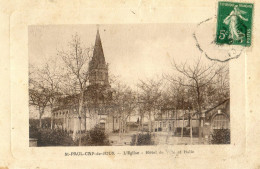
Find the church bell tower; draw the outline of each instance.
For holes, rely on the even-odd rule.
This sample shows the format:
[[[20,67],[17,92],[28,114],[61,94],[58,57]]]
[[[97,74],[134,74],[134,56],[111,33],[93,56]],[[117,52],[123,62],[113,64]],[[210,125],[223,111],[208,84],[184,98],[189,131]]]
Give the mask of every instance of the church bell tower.
[[[103,50],[100,36],[99,31],[99,29],[97,29],[97,31],[95,43],[92,60],[90,61],[89,66],[89,74],[90,72],[89,80],[90,86],[95,85],[102,85],[109,86],[108,73],[108,64],[106,63]]]

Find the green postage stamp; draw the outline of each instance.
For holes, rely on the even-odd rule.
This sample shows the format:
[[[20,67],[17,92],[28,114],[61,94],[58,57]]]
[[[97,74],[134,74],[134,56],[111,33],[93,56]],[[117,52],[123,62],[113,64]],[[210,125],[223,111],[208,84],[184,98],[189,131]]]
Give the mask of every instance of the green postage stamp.
[[[219,1],[218,4],[217,26],[216,39],[216,43],[220,45],[225,44],[234,45],[251,46],[252,28],[252,23],[253,9],[254,5],[251,3],[239,3],[223,1]]]

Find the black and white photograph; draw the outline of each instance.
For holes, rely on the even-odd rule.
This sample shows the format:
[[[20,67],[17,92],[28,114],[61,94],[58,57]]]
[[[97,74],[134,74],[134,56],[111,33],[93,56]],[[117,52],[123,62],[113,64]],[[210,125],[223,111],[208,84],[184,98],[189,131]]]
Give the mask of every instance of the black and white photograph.
[[[206,145],[231,144],[230,111],[230,91],[229,62],[220,62],[205,56],[198,44],[203,31],[197,33],[196,39],[193,35],[198,25],[191,23],[165,23],[151,24],[119,24],[55,25],[28,25],[28,51],[29,59],[28,86],[29,98],[28,102],[29,110],[29,147],[70,146],[147,146],[170,145]]]

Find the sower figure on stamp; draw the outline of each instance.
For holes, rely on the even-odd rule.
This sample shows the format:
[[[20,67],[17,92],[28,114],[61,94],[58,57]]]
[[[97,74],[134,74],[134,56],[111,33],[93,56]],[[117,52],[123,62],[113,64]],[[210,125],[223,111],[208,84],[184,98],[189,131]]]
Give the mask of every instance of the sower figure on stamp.
[[[229,38],[235,41],[239,41],[242,40],[245,35],[245,34],[238,30],[238,27],[241,21],[241,20],[246,21],[248,21],[248,19],[243,17],[242,14],[246,14],[246,12],[238,8],[238,5],[235,5],[234,8],[229,15],[229,16],[226,17],[223,22],[224,23],[227,25],[229,25],[229,29],[230,35],[229,33]]]

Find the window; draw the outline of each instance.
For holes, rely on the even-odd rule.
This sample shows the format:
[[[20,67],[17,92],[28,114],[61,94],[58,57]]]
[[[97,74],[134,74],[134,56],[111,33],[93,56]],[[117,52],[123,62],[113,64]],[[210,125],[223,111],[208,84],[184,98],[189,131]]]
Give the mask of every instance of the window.
[[[163,122],[163,127],[166,127],[166,122]]]
[[[215,129],[229,129],[229,120],[226,116],[222,114],[219,114],[215,116],[212,121],[212,128]]]
[[[101,129],[105,129],[105,123],[100,123],[100,125]]]
[[[172,124],[173,123],[169,122],[168,128],[171,132],[172,128]]]

